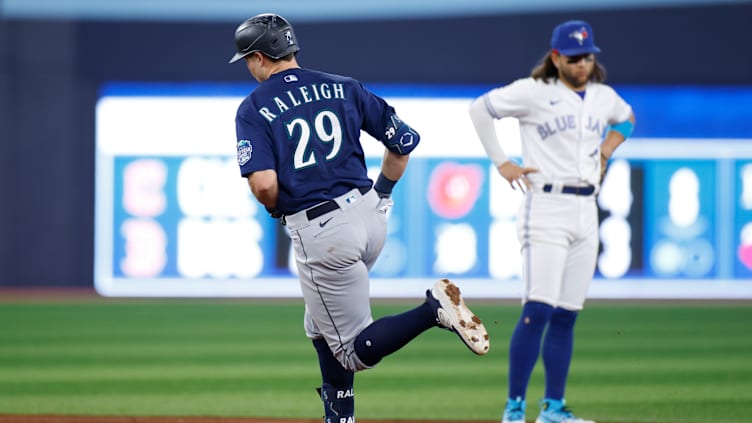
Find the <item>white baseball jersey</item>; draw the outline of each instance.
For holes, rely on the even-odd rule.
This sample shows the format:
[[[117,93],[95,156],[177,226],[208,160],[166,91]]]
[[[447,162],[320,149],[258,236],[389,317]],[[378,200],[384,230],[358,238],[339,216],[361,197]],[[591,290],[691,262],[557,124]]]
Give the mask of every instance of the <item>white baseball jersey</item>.
[[[533,183],[552,183],[559,182],[567,184],[586,183],[597,186],[600,178],[600,145],[608,125],[626,121],[630,116],[632,111],[630,106],[609,86],[600,83],[588,82],[584,99],[556,78],[547,83],[528,77],[488,92],[482,97],[489,113],[495,118],[514,117],[519,120],[521,135],[524,166],[536,168],[540,171],[527,175]]]

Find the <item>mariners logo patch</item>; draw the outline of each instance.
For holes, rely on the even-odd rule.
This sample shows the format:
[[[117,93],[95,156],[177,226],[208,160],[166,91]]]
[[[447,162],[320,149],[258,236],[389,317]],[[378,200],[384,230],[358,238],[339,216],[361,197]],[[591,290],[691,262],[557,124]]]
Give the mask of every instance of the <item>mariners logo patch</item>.
[[[249,140],[239,140],[237,143],[237,160],[239,165],[242,166],[246,164],[251,159],[252,153],[252,146]]]

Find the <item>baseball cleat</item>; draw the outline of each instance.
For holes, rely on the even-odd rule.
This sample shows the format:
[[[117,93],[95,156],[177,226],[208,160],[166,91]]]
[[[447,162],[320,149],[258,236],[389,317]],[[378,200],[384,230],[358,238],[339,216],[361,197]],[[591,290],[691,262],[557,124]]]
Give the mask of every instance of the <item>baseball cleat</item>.
[[[526,404],[525,400],[518,396],[519,397],[513,398],[509,398],[506,403],[502,419],[502,423],[525,423],[525,414]]]
[[[472,313],[463,300],[458,287],[447,279],[441,279],[430,289],[426,291],[427,302],[433,307],[438,325],[442,328],[455,332],[470,350],[478,355],[485,355],[489,350],[489,336],[480,319]]]
[[[563,399],[560,401],[554,399],[546,398],[540,401],[540,413],[535,422],[538,423],[596,423],[591,420],[586,420],[576,417],[565,405],[565,400]]]

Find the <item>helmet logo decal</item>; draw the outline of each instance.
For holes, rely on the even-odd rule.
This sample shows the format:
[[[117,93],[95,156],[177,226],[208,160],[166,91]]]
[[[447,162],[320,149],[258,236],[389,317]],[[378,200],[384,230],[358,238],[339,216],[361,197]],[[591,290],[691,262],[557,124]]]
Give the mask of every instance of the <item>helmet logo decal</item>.
[[[270,14],[262,14],[248,19],[238,26],[235,33],[236,54],[230,59],[230,63],[234,63],[252,53],[258,51],[273,59],[280,59],[300,50],[293,28],[287,21],[278,15]]]
[[[573,38],[582,46],[585,39],[587,39],[589,35],[586,29],[587,28],[582,27],[581,29],[573,31],[569,35],[570,38]]]

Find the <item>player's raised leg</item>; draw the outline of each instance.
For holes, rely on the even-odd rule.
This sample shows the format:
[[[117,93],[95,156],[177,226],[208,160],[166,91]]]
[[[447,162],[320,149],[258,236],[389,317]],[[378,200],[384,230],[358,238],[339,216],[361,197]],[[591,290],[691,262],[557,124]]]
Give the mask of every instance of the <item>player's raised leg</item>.
[[[455,332],[470,350],[479,355],[487,353],[489,349],[489,338],[486,330],[481,321],[467,306],[462,298],[458,287],[447,279],[440,279],[431,289],[427,290],[425,302],[418,307],[400,314],[383,317],[375,321],[362,331],[355,339],[354,348],[360,362],[371,368],[384,357],[398,350],[429,328],[437,326]]]

